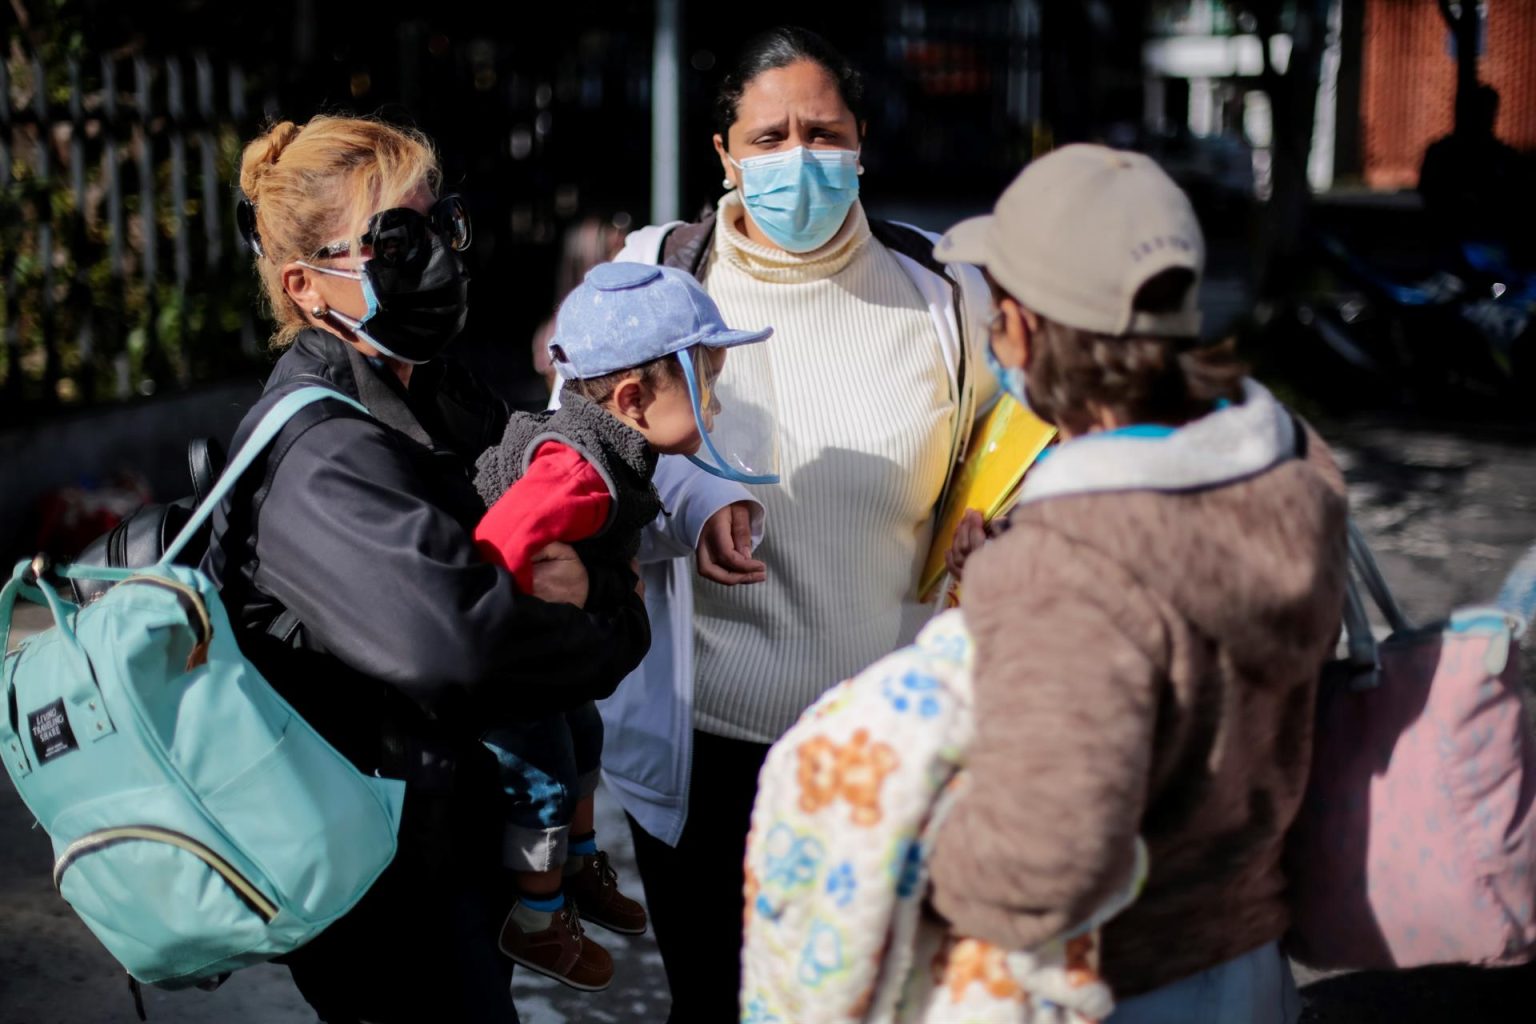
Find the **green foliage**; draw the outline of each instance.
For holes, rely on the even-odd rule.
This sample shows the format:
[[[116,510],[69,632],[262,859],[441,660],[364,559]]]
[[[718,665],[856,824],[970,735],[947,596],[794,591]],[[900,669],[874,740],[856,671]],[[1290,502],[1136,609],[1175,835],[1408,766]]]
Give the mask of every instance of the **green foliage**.
[[[241,140],[236,126],[225,123],[208,135],[186,134],[184,170],[187,188],[180,211],[172,191],[171,147],[163,126],[92,124],[83,137],[85,196],[76,195],[71,183],[68,113],[71,89],[68,60],[82,59],[80,86],[88,119],[103,110],[99,63],[82,52],[82,36],[65,0],[27,3],[28,26],[11,26],[0,55],[6,62],[13,110],[29,107],[40,84],[48,98],[49,117],[64,127],[19,125],[8,139],[11,166],[0,168],[0,277],[7,285],[0,307],[0,329],[20,342],[15,353],[0,344],[0,392],[9,395],[0,417],[21,418],[37,406],[87,404],[170,388],[235,372],[249,363],[238,343],[244,324],[257,310],[256,282],[234,226],[228,183],[234,180]],[[113,266],[106,139],[116,137],[122,209],[120,265]],[[211,143],[221,199],[208,209],[203,201],[200,145]],[[150,146],[153,219],[146,233],[138,161],[141,146]],[[174,279],[177,222],[184,222],[191,272],[183,290]],[[206,244],[208,217],[218,218],[222,259],[214,260]],[[51,140],[49,175],[41,175],[40,141]],[[32,53],[42,58],[45,82],[36,83]],[[156,279],[146,283],[146,260],[153,247]],[[44,261],[44,246],[51,232],[49,260]]]

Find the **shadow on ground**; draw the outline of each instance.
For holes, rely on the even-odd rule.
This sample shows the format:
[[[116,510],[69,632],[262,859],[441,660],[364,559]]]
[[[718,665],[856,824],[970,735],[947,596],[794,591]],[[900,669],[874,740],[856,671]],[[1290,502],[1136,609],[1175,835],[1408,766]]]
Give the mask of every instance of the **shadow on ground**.
[[[1536,434],[1405,421],[1374,420],[1323,425],[1350,481],[1352,506],[1405,610],[1419,621],[1432,621],[1458,605],[1489,601],[1518,555],[1536,539]],[[50,846],[7,782],[0,792],[0,1024],[112,1024],[136,1021],[122,973],[50,887]],[[1302,977],[1306,1024],[1528,1024],[1536,1020],[1536,966],[1503,970],[1452,968]],[[603,994],[582,994],[521,971],[512,983],[524,1024],[660,1024],[670,1003],[653,939],[626,939],[593,932],[614,954],[617,970],[614,986]],[[270,965],[241,972],[216,993],[144,993],[152,1024],[309,1024],[314,1020],[282,968]],[[601,793],[598,829],[628,891],[640,896],[627,830],[618,809]],[[21,632],[45,626],[41,616],[17,624]],[[1531,681],[1536,658],[1527,642],[1527,679]]]

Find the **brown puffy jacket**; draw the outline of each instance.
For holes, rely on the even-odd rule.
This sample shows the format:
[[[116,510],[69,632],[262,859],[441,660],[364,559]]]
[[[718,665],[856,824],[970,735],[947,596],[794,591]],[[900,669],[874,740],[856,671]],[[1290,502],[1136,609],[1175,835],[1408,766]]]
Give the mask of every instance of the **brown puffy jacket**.
[[[1288,924],[1281,857],[1284,835],[1296,813],[1309,769],[1316,679],[1338,636],[1344,585],[1346,503],[1340,473],[1317,436],[1298,446],[1292,418],[1262,389],[1250,383],[1247,401],[1165,437],[1095,436],[1068,443],[1035,470],[1007,532],[974,555],[965,578],[964,613],[976,643],[975,699],[978,733],[969,764],[971,783],[941,832],[934,856],[934,904],[962,933],[1014,948],[1028,947],[1077,923],[1128,875],[1136,835],[1148,842],[1151,874],[1141,899],[1105,928],[1104,973],[1121,997],[1139,994],[1223,962],[1282,936]]]

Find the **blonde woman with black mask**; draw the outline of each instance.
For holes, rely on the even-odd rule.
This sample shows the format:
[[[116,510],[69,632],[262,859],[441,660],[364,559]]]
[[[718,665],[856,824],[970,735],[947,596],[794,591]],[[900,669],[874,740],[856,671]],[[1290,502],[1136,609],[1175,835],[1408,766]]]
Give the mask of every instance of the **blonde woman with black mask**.
[[[420,134],[368,119],[318,117],[302,126],[283,121],[246,146],[241,163],[242,222],[274,321],[278,358],[261,399],[236,432],[236,446],[269,406],[297,387],[322,383],[366,406],[368,415],[329,401],[310,406],[283,429],[265,458],[217,513],[206,569],[217,582],[246,654],[314,726],[366,772],[407,781],[399,851],[393,864],[352,912],[286,960],[303,995],[326,1022],[513,1022],[509,962],[498,955],[495,939],[509,896],[499,890],[502,819],[494,766],[477,740],[487,726],[523,711],[566,708],[605,694],[646,629],[644,610],[629,581],[590,576],[570,548],[548,548],[534,568],[530,594],[476,552],[471,532],[486,509],[471,484],[474,458],[500,438],[506,411],[440,357],[468,315],[468,274],[460,254],[470,241],[467,213],[455,197],[442,195],[436,154]]]

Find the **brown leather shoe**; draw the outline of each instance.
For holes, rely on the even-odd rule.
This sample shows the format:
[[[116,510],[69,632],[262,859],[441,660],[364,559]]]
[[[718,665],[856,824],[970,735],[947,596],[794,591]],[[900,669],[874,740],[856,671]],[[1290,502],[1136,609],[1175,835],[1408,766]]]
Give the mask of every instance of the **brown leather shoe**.
[[[524,932],[509,914],[501,931],[499,945],[501,952],[517,964],[578,990],[591,992],[605,990],[611,983],[614,971],[612,957],[606,949],[583,934],[579,918],[572,904],[568,902],[553,914],[549,928],[536,932]]]
[[[606,852],[600,851],[593,855],[588,855],[582,870],[564,877],[563,886],[567,899],[574,902],[583,920],[622,935],[642,935],[647,929],[647,916],[643,905],[619,892],[616,873],[610,865]]]

